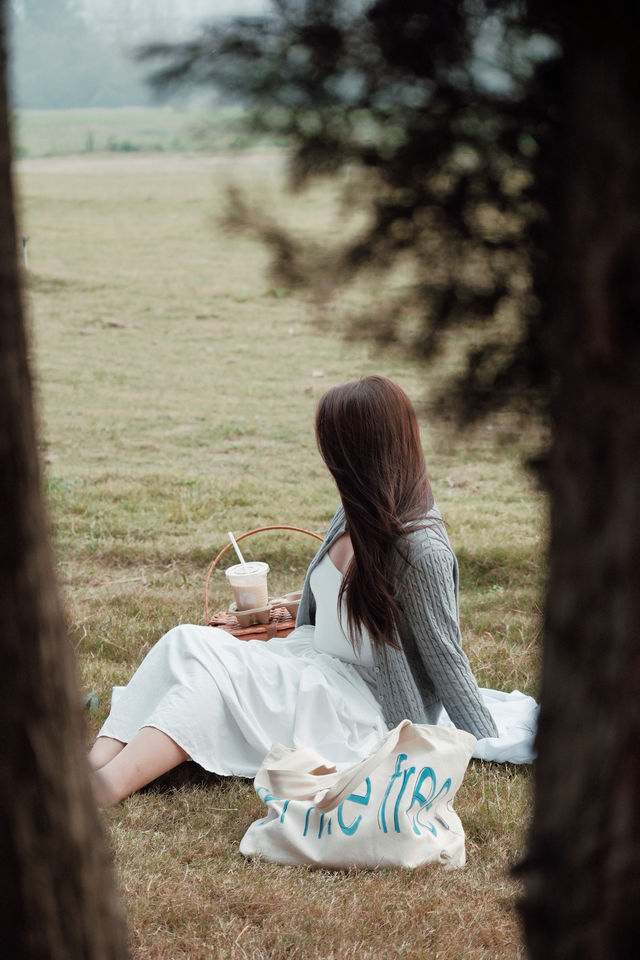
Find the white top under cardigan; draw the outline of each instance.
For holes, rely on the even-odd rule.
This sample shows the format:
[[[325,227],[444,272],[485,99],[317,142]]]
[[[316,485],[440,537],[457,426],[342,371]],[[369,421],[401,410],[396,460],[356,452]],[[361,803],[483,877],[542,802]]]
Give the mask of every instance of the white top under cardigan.
[[[316,606],[316,617],[313,644],[314,649],[322,653],[326,653],[356,665],[360,668],[368,668],[366,679],[371,679],[371,670],[374,666],[374,657],[371,639],[364,630],[359,648],[357,652],[346,634],[347,616],[344,602],[339,615],[337,601],[322,603]],[[338,596],[343,576],[326,552],[320,562],[316,564],[310,578],[311,588],[315,598]]]

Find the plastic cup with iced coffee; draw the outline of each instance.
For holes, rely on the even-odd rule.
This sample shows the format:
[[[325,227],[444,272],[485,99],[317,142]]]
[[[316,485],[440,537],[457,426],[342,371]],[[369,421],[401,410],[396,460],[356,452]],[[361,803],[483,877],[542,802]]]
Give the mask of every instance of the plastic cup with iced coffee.
[[[225,571],[229,583],[233,591],[236,607],[240,611],[266,607],[268,602],[267,575],[269,571],[269,565],[264,562],[253,561],[232,566]]]

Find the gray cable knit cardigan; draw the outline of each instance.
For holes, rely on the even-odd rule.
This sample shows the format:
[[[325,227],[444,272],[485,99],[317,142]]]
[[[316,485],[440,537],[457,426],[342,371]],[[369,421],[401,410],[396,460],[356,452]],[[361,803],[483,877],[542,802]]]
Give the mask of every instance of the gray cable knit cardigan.
[[[404,618],[397,636],[402,648],[397,650],[388,645],[374,647],[376,694],[390,730],[406,717],[415,722],[434,723],[443,704],[454,725],[480,738],[497,736],[497,730],[490,714],[482,703],[477,684],[462,647],[458,616],[458,565],[438,512],[435,507],[427,517],[432,523],[408,535],[407,542],[410,564],[399,562],[397,597]],[[307,571],[296,621],[296,626],[315,623],[315,601],[310,586],[310,574],[335,540],[345,532],[344,512],[341,506],[334,516],[323,543]]]

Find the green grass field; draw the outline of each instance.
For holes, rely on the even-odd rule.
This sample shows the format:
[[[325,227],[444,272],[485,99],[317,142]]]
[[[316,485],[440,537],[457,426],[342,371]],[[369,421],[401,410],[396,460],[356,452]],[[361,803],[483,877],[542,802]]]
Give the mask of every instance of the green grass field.
[[[420,406],[427,463],[461,568],[461,610],[466,648],[480,684],[536,694],[540,589],[544,543],[544,503],[520,464],[539,439],[498,417],[466,436],[428,418],[428,397],[449,361],[426,373],[398,351],[377,355],[367,343],[343,341],[339,320],[327,324],[302,297],[273,287],[262,247],[219,228],[228,182],[233,179],[305,233],[335,233],[338,189],[328,185],[295,199],[282,192],[282,157],[274,149],[217,155],[120,153],[23,159],[17,167],[22,232],[29,235],[29,267],[25,277],[41,423],[41,445],[60,578],[83,692],[98,691],[99,707],[89,718],[88,740],[107,714],[112,684],[123,684],[160,634],[180,621],[202,622],[205,571],[231,529],[237,533],[270,523],[291,523],[322,532],[337,505],[335,492],[315,449],[312,426],[316,401],[327,386],[365,373],[380,372],[397,380]],[[319,872],[244,861],[237,852],[242,833],[263,810],[247,780],[226,780],[185,767],[105,814],[137,958],[413,958],[510,960],[524,955],[515,908],[518,889],[508,870],[523,852],[530,809],[531,769],[472,762],[456,806],[467,831],[467,868],[447,874],[435,867],[409,872]],[[276,534],[247,542],[247,554],[271,563],[271,591],[299,588],[314,543],[308,537]],[[335,299],[366,308],[381,291],[377,283]],[[222,609],[230,600],[222,572],[213,576],[212,604]]]

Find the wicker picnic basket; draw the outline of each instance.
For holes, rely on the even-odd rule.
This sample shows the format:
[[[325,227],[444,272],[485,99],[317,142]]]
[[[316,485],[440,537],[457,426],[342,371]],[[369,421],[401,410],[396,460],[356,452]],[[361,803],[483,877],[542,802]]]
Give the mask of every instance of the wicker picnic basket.
[[[231,611],[221,611],[211,614],[209,612],[208,594],[211,577],[219,561],[232,546],[231,541],[220,551],[211,564],[206,577],[204,594],[205,606],[205,623],[209,626],[219,627],[239,638],[245,640],[255,639],[266,640],[276,636],[281,637],[287,636],[295,627],[295,618],[284,605],[276,605],[271,608],[267,624],[258,623],[247,626],[241,626],[237,616]],[[322,541],[322,536],[303,528],[289,525],[274,525],[257,528],[235,537],[237,542],[258,533],[276,530],[287,530],[305,534],[318,540]]]

